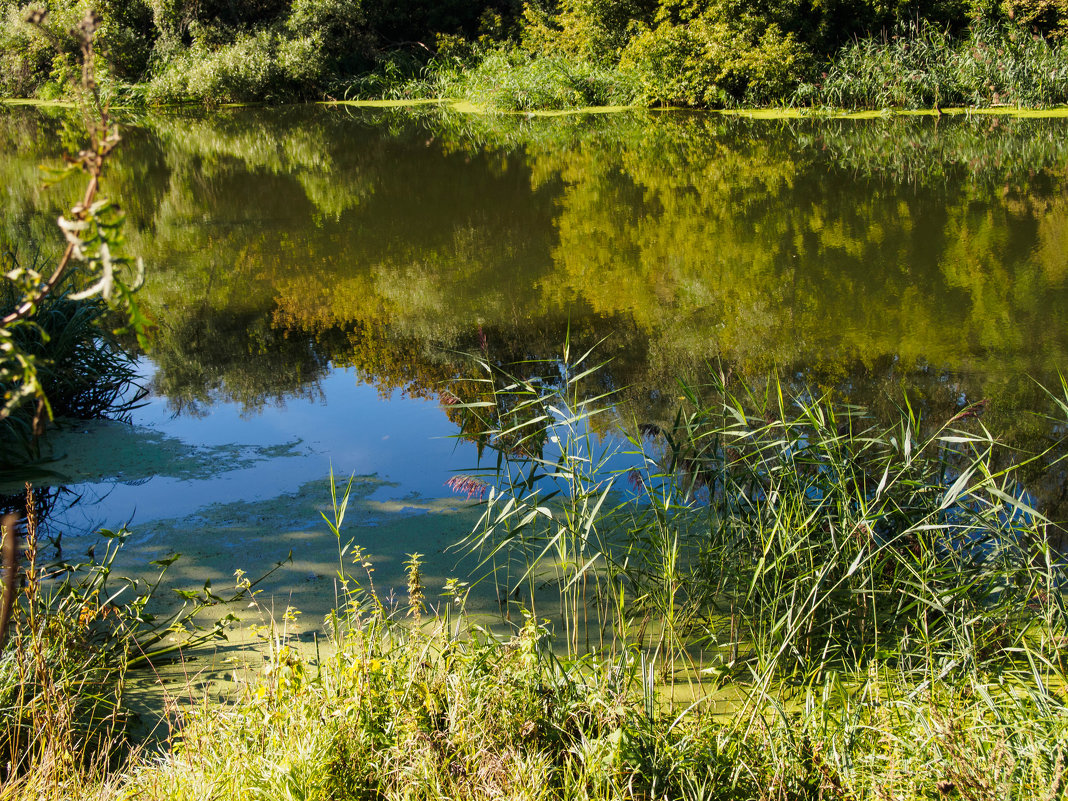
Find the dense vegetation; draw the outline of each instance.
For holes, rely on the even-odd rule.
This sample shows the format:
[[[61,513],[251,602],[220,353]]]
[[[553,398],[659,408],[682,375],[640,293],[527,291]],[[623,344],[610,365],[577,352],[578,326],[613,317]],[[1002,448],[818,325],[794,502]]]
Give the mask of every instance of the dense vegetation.
[[[457,477],[452,485],[484,500],[481,519],[464,544],[499,584],[505,620],[491,632],[466,617],[467,584],[452,579],[435,609],[426,596],[418,555],[408,555],[406,601],[375,587],[373,567],[342,525],[348,498],[331,482],[338,603],[313,654],[290,635],[291,609],[264,630],[264,660],[246,670],[235,665],[231,696],[175,712],[165,754],[132,751],[123,701],[129,670],[159,662],[188,642],[186,609],[153,619],[149,588],[108,584],[121,534],[105,533],[107,551],[78,565],[45,561],[38,550],[36,498],[28,491],[23,575],[8,561],[3,585],[14,605],[0,659],[0,733],[6,798],[397,798],[1052,799],[1066,796],[1066,621],[1063,528],[1027,488],[1045,482],[1062,489],[1068,384],[1044,394],[1053,415],[1024,449],[997,439],[979,418],[989,401],[961,403],[962,386],[951,387],[948,407],[923,404],[879,411],[834,402],[811,384],[740,381],[732,368],[759,363],[740,340],[714,370],[652,406],[658,417],[619,423],[629,444],[597,435],[621,409],[617,381],[593,350],[519,359],[517,349],[545,345],[505,326],[491,294],[477,298],[495,329],[466,318],[444,322],[426,264],[432,260],[387,237],[370,243],[376,271],[392,264],[415,280],[378,280],[374,270],[328,273],[315,238],[337,236],[328,219],[371,212],[363,231],[387,230],[391,197],[374,209],[375,174],[347,149],[316,148],[314,131],[283,125],[281,143],[238,124],[227,136],[173,119],[155,122],[181,146],[126,171],[131,206],[152,206],[132,240],[164,239],[212,256],[157,287],[167,378],[183,387],[184,353],[203,354],[211,386],[262,398],[261,377],[239,366],[256,345],[314,373],[344,359],[441,400],[460,431],[497,455],[495,472]],[[667,263],[646,230],[594,219],[593,193],[637,189],[683,241],[705,242],[758,209],[769,187],[790,187],[811,165],[805,156],[783,168],[752,138],[704,157],[680,146],[695,128],[632,129],[625,148],[581,140],[567,164],[552,138],[530,141],[532,162],[517,170],[492,143],[510,132],[490,126],[471,137],[447,130],[439,146],[467,171],[469,190],[533,181],[556,186],[571,217],[558,227],[568,281],[556,290],[611,308],[620,298],[594,294],[588,267],[608,275],[605,241],[629,241],[640,265]],[[937,166],[968,161],[972,176],[959,197],[942,187],[935,205],[986,231],[968,208],[988,180],[1010,195],[1016,159],[969,159],[981,149],[963,128]],[[939,176],[901,144],[859,132],[828,141],[858,175],[888,163],[919,187],[939,186]],[[309,236],[263,223],[288,197],[276,190],[254,205],[236,161],[252,161],[277,189],[294,182],[321,232]],[[854,216],[829,221],[810,212],[794,222],[831,262],[812,281],[846,278],[830,258],[868,243],[848,235]],[[470,222],[440,228],[468,245],[448,265],[478,288],[482,230]],[[227,230],[207,230],[197,192],[240,184]],[[751,279],[753,292],[779,282],[775,265],[751,259],[752,276],[703,287],[686,275],[668,276],[694,292],[722,292]],[[89,218],[68,241],[110,268],[107,233],[108,218]],[[1006,200],[1002,212],[1032,216],[1031,201],[1058,220],[1058,180]],[[183,592],[190,605],[248,602],[254,585],[238,570],[235,596]],[[252,263],[263,281],[191,291],[220,267],[241,274]],[[874,215],[886,222],[881,247],[912,234],[876,197]],[[455,345],[474,337],[473,356],[427,356],[444,330]],[[1033,150],[1034,163],[1064,164],[1057,137]],[[748,179],[725,191],[716,170],[744,170]],[[241,345],[183,350],[196,335]],[[376,169],[396,169],[392,131]],[[612,290],[650,291],[622,271]],[[34,224],[10,195],[13,229]],[[787,149],[812,131],[786,128],[778,142]],[[950,276],[952,285],[985,286],[981,276]],[[43,141],[15,120],[7,135]],[[321,270],[331,282],[309,290],[307,276]],[[1038,255],[1039,269],[1063,269],[1063,261]],[[468,169],[477,157],[497,167],[483,174]],[[167,177],[165,186],[147,180],[145,165]],[[376,347],[391,335],[404,347],[385,352]],[[335,184],[333,175],[352,176],[356,191]],[[508,230],[519,244],[530,219]],[[566,177],[568,170],[593,176],[585,185]],[[631,326],[664,327],[637,314]]]
[[[248,0],[227,3],[184,0],[111,0],[100,5],[99,59],[102,84],[122,101],[175,102],[281,101],[363,97],[460,97],[507,110],[613,104],[667,104],[710,107],[791,103],[871,108],[928,105],[1050,104],[1068,101],[1068,59],[1061,44],[1068,29],[1068,6],[1061,0],[946,0],[743,3],[735,0],[695,3],[678,0],[461,0],[391,3],[378,0]],[[31,4],[7,0],[0,4],[0,95],[58,97],[75,69],[77,51],[62,43],[83,12],[81,4],[65,0]],[[29,9],[47,9],[43,27],[25,22]]]
[[[459,407],[503,459],[497,474],[466,479],[487,489],[483,517],[466,544],[496,564],[496,578],[510,590],[515,625],[494,634],[466,616],[467,583],[450,580],[441,599],[426,597],[418,555],[409,555],[405,598],[375,588],[373,565],[348,540],[340,485],[327,523],[338,542],[339,607],[325,619],[326,641],[312,653],[291,633],[292,610],[263,629],[265,658],[234,672],[230,698],[176,710],[167,754],[153,757],[125,750],[120,700],[125,666],[140,653],[124,628],[130,609],[101,607],[77,584],[43,607],[30,583],[19,617],[30,625],[35,612],[62,636],[35,639],[32,624],[8,664],[25,668],[47,693],[16,696],[0,729],[18,772],[7,776],[12,797],[38,798],[597,799],[1052,799],[1065,797],[1068,708],[1064,696],[1064,563],[1050,546],[1052,528],[1019,491],[1015,470],[996,467],[998,445],[969,410],[923,437],[927,424],[903,410],[896,426],[882,429],[864,410],[778,394],[754,394],[719,377],[688,388],[672,429],[632,432],[634,467],[622,475],[605,469],[613,446],[589,435],[589,421],[610,408],[585,394],[592,356],[572,356],[546,365],[539,380],[519,380],[475,356],[481,377],[468,382]],[[105,695],[89,670],[101,643],[110,644]],[[67,648],[54,663],[40,656],[41,645]],[[1068,412],[1063,386],[1055,396],[1060,419]]]

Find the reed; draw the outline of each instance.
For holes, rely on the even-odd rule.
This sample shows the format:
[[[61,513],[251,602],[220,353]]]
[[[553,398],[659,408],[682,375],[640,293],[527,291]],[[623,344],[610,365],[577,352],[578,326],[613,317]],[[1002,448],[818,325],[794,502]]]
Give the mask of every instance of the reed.
[[[610,433],[620,419],[593,352],[575,353],[567,342],[562,360],[501,367],[476,356],[481,378],[455,387],[464,433],[487,448],[494,470],[456,482],[462,490],[484,481],[484,515],[467,542],[502,582],[515,623],[502,634],[476,625],[465,613],[466,586],[453,580],[435,607],[423,588],[420,554],[409,554],[407,603],[379,598],[367,556],[343,532],[346,502],[337,482],[327,525],[338,544],[338,608],[326,621],[331,647],[301,650],[283,621],[265,630],[267,657],[259,667],[236,675],[234,698],[188,709],[175,721],[169,752],[155,759],[136,758],[85,779],[81,795],[106,798],[285,797],[289,798],[740,799],[1052,799],[1065,797],[1068,744],[1063,557],[1050,545],[1055,529],[1016,479],[1046,455],[1009,452],[984,428],[978,403],[943,421],[927,421],[906,403],[892,423],[814,395],[787,397],[776,382],[747,390],[714,373],[702,384],[680,384],[681,406],[671,420],[643,423],[625,440]],[[1068,384],[1052,396],[1061,432],[1068,417]],[[684,703],[674,693],[681,680],[696,686]]]
[[[487,564],[507,563],[508,595],[550,579],[559,592],[559,619],[571,654],[605,641],[589,628],[616,632],[615,645],[636,642],[669,662],[700,647],[729,669],[753,672],[764,680],[821,681],[830,671],[863,671],[871,661],[931,676],[952,672],[976,673],[1018,665],[1026,652],[1045,660],[1059,659],[1052,644],[1065,631],[1064,562],[1051,545],[1058,529],[1036,509],[1019,476],[1045,454],[1018,454],[1002,446],[979,420],[980,406],[969,407],[941,425],[930,424],[906,404],[897,423],[884,427],[862,408],[838,406],[819,396],[787,398],[776,383],[762,394],[734,389],[717,376],[703,385],[682,385],[684,404],[671,423],[637,426],[626,454],[615,439],[593,434],[595,421],[613,414],[609,394],[581,392],[598,374],[588,352],[572,362],[566,358],[537,378],[517,378],[481,361],[487,377],[476,382],[470,396],[490,399],[465,404],[468,422],[495,451],[497,462],[481,523],[465,544],[483,554]],[[625,473],[633,489],[623,493],[617,480]]]
[[[1068,65],[1063,44],[1030,33],[1019,28],[976,24],[965,37],[954,38],[925,20],[896,30],[890,36],[862,38],[843,47],[828,63],[818,80],[802,83],[794,90],[792,104],[852,109],[921,108],[957,106],[984,107],[1002,105],[1039,107],[1062,103],[1068,98]]]

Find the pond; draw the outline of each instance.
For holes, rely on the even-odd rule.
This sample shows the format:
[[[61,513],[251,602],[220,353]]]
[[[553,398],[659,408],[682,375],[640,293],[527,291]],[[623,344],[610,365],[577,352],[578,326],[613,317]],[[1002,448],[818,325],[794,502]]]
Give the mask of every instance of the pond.
[[[254,574],[293,554],[264,588],[282,606],[291,602],[314,621],[333,604],[337,544],[319,514],[331,507],[327,475],[356,476],[347,532],[372,555],[380,588],[402,588],[405,553],[424,552],[431,587],[468,569],[448,547],[468,532],[479,511],[445,486],[450,477],[476,468],[479,451],[458,434],[450,387],[473,369],[469,353],[502,365],[555,360],[568,340],[608,363],[596,375],[596,392],[611,391],[620,418],[653,425],[671,420],[678,402],[677,378],[700,381],[710,368],[757,384],[776,374],[794,391],[822,393],[888,413],[907,397],[929,420],[946,421],[970,403],[988,399],[985,423],[1010,445],[1038,451],[1047,438],[1045,390],[1068,364],[1068,145],[1063,120],[986,117],[780,120],[672,112],[536,117],[467,115],[432,107],[380,109],[337,106],[124,113],[124,142],[110,170],[108,190],[127,209],[130,246],[149,266],[140,301],[155,324],[153,348],[140,363],[151,396],[131,422],[69,425],[46,442],[55,507],[49,529],[69,549],[82,547],[96,527],[129,524],[131,565],[181,550],[172,581],[226,585],[237,567]],[[77,187],[41,189],[38,165],[59,159],[64,143],[77,142],[77,123],[62,111],[9,107],[0,111],[5,236],[48,255],[60,247],[54,221]],[[1050,516],[1064,518],[1065,483],[1035,489]]]

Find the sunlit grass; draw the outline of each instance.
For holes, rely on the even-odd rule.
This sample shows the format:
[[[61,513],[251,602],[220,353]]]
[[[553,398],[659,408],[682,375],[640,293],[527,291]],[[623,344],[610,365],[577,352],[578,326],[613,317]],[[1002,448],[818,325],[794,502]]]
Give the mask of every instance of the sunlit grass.
[[[681,385],[683,403],[672,422],[638,424],[627,442],[599,436],[593,420],[613,413],[610,393],[595,390],[602,366],[593,354],[566,351],[535,378],[520,378],[476,355],[482,378],[457,387],[453,409],[467,414],[462,431],[500,458],[485,482],[484,516],[466,542],[507,580],[513,624],[490,632],[466,616],[467,584],[453,580],[439,599],[425,597],[419,554],[409,555],[407,599],[383,599],[375,590],[373,566],[344,530],[344,486],[337,484],[327,525],[338,541],[339,607],[325,620],[325,640],[312,652],[288,633],[288,616],[264,630],[260,663],[235,671],[230,700],[198,703],[175,714],[166,754],[74,764],[83,786],[26,772],[11,792],[22,797],[206,798],[813,799],[901,798],[1031,799],[1064,797],[1068,723],[1063,558],[1051,545],[1055,531],[1016,480],[1022,466],[1051,454],[1008,454],[983,424],[978,404],[935,426],[905,406],[895,424],[881,424],[861,408],[838,406],[818,397],[787,397],[773,382],[760,394],[714,374],[704,385]],[[1068,414],[1068,391],[1050,395],[1058,414]]]

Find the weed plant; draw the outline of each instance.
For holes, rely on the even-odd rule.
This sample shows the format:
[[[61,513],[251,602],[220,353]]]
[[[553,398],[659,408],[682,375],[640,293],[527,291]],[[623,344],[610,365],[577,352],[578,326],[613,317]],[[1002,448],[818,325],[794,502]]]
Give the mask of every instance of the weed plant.
[[[268,652],[261,669],[240,678],[237,698],[225,704],[207,704],[183,714],[166,757],[139,763],[93,789],[104,797],[172,798],[475,799],[798,799],[919,798],[1012,799],[1064,797],[1068,718],[1062,690],[1045,680],[1052,666],[1033,662],[1030,674],[944,674],[919,683],[908,668],[873,661],[851,674],[830,672],[788,698],[749,681],[745,700],[725,705],[712,693],[687,706],[665,704],[654,655],[630,647],[610,657],[557,658],[548,631],[531,615],[503,639],[473,625],[465,616],[466,586],[452,581],[433,620],[420,619],[425,604],[417,554],[408,559],[408,603],[393,606],[375,593],[372,567],[358,548],[347,553],[365,573],[362,582],[339,565],[340,607],[326,621],[334,648],[313,660],[289,638],[285,623],[266,632]],[[344,501],[336,505],[333,529],[340,531]]]
[[[0,777],[7,797],[76,797],[84,782],[101,780],[137,750],[127,731],[132,718],[123,700],[129,673],[170,659],[182,651],[221,637],[236,618],[226,613],[205,627],[196,617],[205,607],[241,601],[255,584],[247,581],[234,596],[222,597],[212,592],[208,583],[199,591],[179,590],[181,604],[159,615],[153,602],[167,568],[178,558],[176,554],[151,564],[159,570],[155,580],[137,581],[113,575],[114,562],[130,532],[101,530],[99,540],[80,561],[48,560],[40,536],[35,493],[27,483],[23,538],[17,545],[23,552],[8,633],[0,655]],[[8,523],[15,515],[6,516],[2,534],[5,546],[19,535]]]

